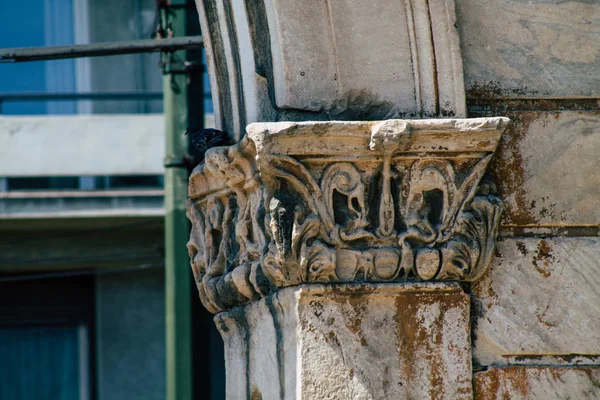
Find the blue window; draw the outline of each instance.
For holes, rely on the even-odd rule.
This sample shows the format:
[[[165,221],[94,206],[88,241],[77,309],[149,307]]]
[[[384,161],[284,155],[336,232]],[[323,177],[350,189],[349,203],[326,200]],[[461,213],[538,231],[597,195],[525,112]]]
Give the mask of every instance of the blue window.
[[[29,0],[27,1],[0,1],[0,15],[2,19],[0,26],[0,48],[30,47],[66,45],[74,44],[73,0]],[[64,92],[70,93],[75,91],[75,62],[71,59],[54,61],[18,63],[13,64],[5,63],[0,64],[0,93],[39,92],[59,93]],[[2,114],[13,115],[62,114],[75,114],[76,107],[74,101],[62,102],[27,101],[25,102],[7,102],[2,105]]]
[[[87,334],[84,327],[68,326],[35,326],[31,327],[0,327],[0,398],[15,400],[35,400],[44,399],[67,400],[85,400],[89,398],[89,379],[87,347]]]

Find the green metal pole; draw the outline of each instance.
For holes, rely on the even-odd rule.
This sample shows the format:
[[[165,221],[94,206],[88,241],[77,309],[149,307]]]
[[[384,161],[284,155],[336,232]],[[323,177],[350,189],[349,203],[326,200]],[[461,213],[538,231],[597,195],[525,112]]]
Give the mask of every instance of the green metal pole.
[[[193,400],[192,369],[191,292],[191,274],[186,246],[189,234],[189,223],[185,214],[185,205],[187,197],[188,175],[185,167],[168,167],[165,172],[165,259],[166,365],[167,400]],[[182,160],[188,149],[188,138],[184,134],[188,125],[188,99],[187,76],[183,74],[167,74],[163,81],[166,142],[166,154],[168,160]],[[172,26],[174,36],[184,36],[186,28],[186,7],[171,8],[173,13]],[[178,59],[185,60],[186,56],[184,51],[177,51]],[[171,0],[172,5],[185,4],[186,0]]]

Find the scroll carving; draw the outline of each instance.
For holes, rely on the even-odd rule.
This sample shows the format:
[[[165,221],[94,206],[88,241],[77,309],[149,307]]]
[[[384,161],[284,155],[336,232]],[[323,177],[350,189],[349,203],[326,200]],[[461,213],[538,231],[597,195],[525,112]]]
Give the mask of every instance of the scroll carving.
[[[447,280],[474,281],[483,274],[492,261],[503,203],[493,194],[493,184],[482,179],[507,120],[503,118],[486,119],[361,122],[334,122],[253,124],[249,126],[247,136],[235,146],[211,149],[207,154],[205,164],[197,168],[190,179],[188,214],[193,226],[188,247],[202,302],[210,311],[216,312],[257,299],[279,288],[309,282],[345,282],[358,281],[381,282]]]

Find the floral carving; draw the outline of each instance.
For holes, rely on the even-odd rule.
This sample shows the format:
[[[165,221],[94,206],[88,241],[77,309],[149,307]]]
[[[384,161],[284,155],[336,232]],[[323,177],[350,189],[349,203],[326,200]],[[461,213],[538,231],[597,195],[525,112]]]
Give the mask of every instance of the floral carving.
[[[216,148],[207,153],[205,164],[197,168],[191,178],[188,214],[193,226],[188,246],[202,301],[211,311],[216,312],[257,299],[278,288],[309,282],[336,282],[365,281],[372,282],[448,280],[472,281],[478,279],[490,264],[494,251],[502,207],[501,201],[490,193],[491,183],[480,184],[507,120],[502,118],[487,119],[362,122],[282,123],[249,125],[247,136],[235,146]]]

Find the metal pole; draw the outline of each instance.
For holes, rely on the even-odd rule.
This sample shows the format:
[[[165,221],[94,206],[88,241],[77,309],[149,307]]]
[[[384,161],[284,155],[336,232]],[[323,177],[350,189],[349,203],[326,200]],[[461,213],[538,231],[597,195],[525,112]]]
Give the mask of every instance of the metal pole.
[[[187,198],[188,174],[184,166],[165,168],[165,263],[166,353],[167,362],[166,367],[167,400],[192,400],[193,392],[192,374],[191,295],[191,273],[186,245],[189,234],[189,223],[185,214],[185,205]],[[166,74],[163,82],[166,141],[166,155],[168,160],[182,160],[188,149],[188,138],[184,134],[188,125],[188,77],[184,74]],[[186,23],[186,10],[183,6],[171,9],[173,35],[185,35]],[[185,60],[186,56],[184,51],[178,51],[177,59]],[[185,4],[186,0],[171,0],[171,5]]]
[[[29,48],[16,48],[0,49],[0,62],[10,62],[39,61],[70,58],[105,56],[140,53],[158,52],[159,51],[170,52],[180,50],[198,48],[203,45],[201,36],[183,36],[174,38],[139,40],[116,42],[109,42],[90,44],[62,46],[37,47]],[[176,13],[182,10],[174,10]]]
[[[40,92],[18,92],[14,93],[6,92],[0,92],[0,102],[35,101],[58,101],[81,100],[162,100],[163,96],[163,92],[90,92],[62,93]]]

